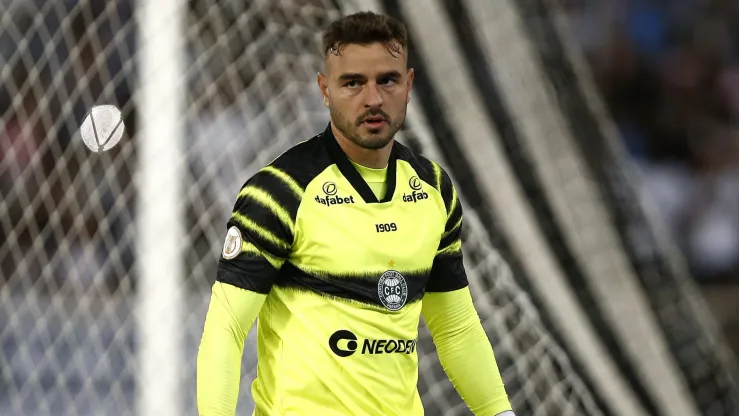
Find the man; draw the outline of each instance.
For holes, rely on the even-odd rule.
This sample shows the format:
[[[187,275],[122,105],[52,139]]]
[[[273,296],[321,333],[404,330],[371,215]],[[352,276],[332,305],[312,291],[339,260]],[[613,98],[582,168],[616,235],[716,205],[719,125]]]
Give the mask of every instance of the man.
[[[432,334],[443,367],[462,398],[476,415],[513,415],[491,347],[472,303],[462,259],[461,240],[462,209],[450,179],[438,165],[413,153],[392,139],[404,121],[414,75],[407,65],[407,33],[400,21],[364,11],[337,20],[324,33],[325,72],[318,75],[318,84],[332,119],[324,132],[290,149],[248,180],[238,195],[219,265],[198,357],[197,395],[199,412],[205,416],[234,414],[239,389],[241,357],[247,332],[258,316],[258,369],[252,389],[256,415],[422,415],[423,409],[417,389],[418,367],[416,348],[419,319],[422,314]]]

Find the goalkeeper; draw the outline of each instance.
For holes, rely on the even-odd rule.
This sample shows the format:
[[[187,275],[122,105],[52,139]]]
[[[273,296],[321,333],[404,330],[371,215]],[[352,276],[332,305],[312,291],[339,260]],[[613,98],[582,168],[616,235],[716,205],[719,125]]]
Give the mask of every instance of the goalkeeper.
[[[252,387],[256,415],[423,415],[423,409],[417,389],[418,367],[416,344],[420,314],[425,318],[445,372],[474,415],[513,415],[489,340],[482,328],[470,294],[461,251],[462,209],[452,182],[440,166],[416,154],[392,139],[404,121],[415,72],[407,66],[407,32],[399,21],[368,11],[335,20],[323,34],[325,66],[317,81],[331,120],[324,132],[291,148],[248,180],[239,193],[229,222],[197,359],[197,400],[201,416],[234,415],[239,391],[241,361],[245,337],[258,317],[258,373]]]

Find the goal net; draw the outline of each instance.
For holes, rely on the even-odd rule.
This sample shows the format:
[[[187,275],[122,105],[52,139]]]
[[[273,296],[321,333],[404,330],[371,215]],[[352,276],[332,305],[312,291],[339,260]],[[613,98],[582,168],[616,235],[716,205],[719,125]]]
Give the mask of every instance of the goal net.
[[[160,164],[172,159],[181,173],[176,201],[145,192],[148,144],[160,140],[143,127],[166,121],[153,108],[141,70],[150,55],[142,52],[174,18],[134,0],[7,0],[0,2],[0,388],[0,415],[177,415],[195,412],[195,358],[227,222],[237,193],[246,178],[294,144],[323,130],[328,118],[314,81],[321,64],[320,31],[340,15],[366,8],[398,16],[409,25],[412,63],[418,74],[401,141],[445,166],[456,181],[466,213],[464,254],[474,300],[497,357],[514,409],[521,415],[699,414],[732,415],[736,382],[721,368],[728,361],[714,340],[712,323],[675,262],[649,275],[646,262],[629,267],[611,258],[633,256],[618,238],[621,228],[602,218],[583,224],[569,214],[599,211],[600,201],[578,186],[603,174],[587,168],[576,133],[552,120],[568,116],[539,84],[554,82],[527,57],[544,42],[519,27],[525,19],[555,20],[543,9],[520,7],[515,1],[369,0],[197,0],[181,1],[181,34],[165,44],[182,52],[180,95],[162,96],[159,105],[181,108],[176,147]],[[421,329],[419,344],[419,391],[428,415],[469,414],[439,364],[428,331]],[[116,104],[123,113],[127,132],[117,148],[99,155],[85,149],[77,128],[86,113],[97,104]],[[172,267],[180,293],[143,291],[153,282],[139,248],[152,247],[155,262],[160,241],[175,241],[180,267]],[[238,415],[251,413],[250,383],[255,376],[256,348],[254,327],[245,346]],[[138,222],[150,212],[180,212],[172,235],[184,238],[160,240]],[[554,149],[533,139],[537,133],[549,132],[566,147]],[[561,91],[590,91],[575,78],[558,80]],[[624,280],[622,286],[607,288],[598,277],[605,271]],[[170,333],[174,351],[150,348]],[[168,300],[179,300],[178,309],[155,308]],[[603,267],[589,262],[590,256],[612,259]],[[165,383],[173,387],[163,396],[151,393]],[[587,114],[601,127],[600,114]],[[589,252],[585,240],[599,243]],[[619,305],[634,305],[634,310],[618,310]],[[608,148],[609,136],[597,137]]]

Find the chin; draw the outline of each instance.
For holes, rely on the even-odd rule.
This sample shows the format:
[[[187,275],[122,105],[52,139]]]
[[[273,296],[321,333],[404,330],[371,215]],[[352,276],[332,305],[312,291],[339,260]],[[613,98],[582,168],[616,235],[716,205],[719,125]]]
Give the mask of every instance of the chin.
[[[365,127],[364,135],[360,130],[358,135],[361,137],[363,142],[382,143],[383,146],[389,143],[392,139],[394,135],[388,125],[385,125],[378,128],[369,128]]]
[[[370,135],[372,136],[367,136],[363,137],[358,144],[362,147],[366,149],[373,150],[381,149],[387,146],[391,141],[393,137],[389,137],[381,136],[381,137]]]

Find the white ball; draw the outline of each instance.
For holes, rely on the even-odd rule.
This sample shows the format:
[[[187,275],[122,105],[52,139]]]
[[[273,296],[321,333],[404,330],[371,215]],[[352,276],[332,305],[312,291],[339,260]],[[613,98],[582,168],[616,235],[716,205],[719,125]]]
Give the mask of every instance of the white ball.
[[[101,105],[93,107],[83,120],[80,129],[81,136],[83,141],[88,148],[94,152],[103,152],[111,149],[119,142],[123,135],[125,128],[120,110],[116,106],[110,105]]]

